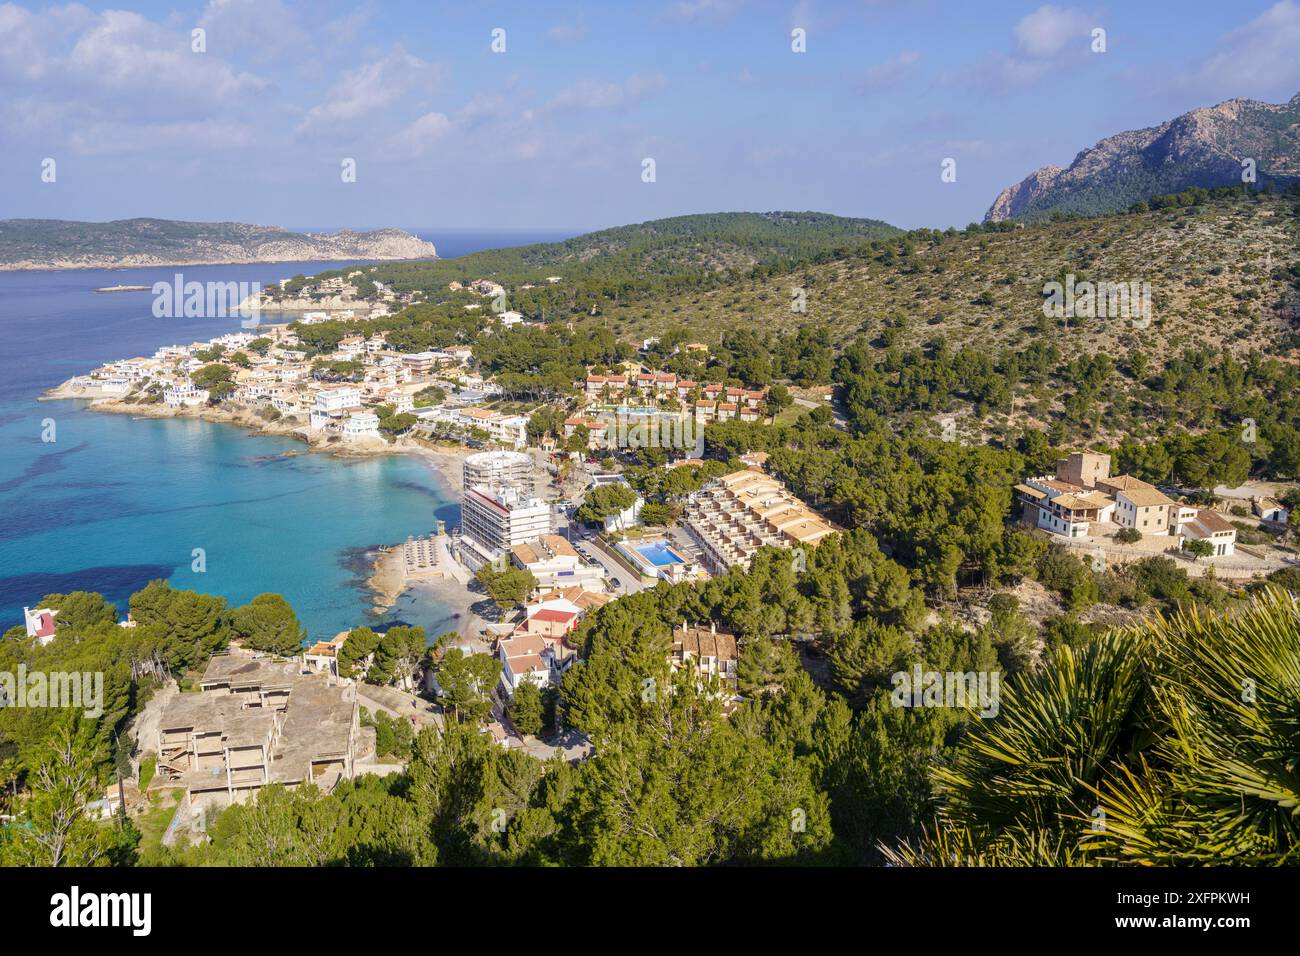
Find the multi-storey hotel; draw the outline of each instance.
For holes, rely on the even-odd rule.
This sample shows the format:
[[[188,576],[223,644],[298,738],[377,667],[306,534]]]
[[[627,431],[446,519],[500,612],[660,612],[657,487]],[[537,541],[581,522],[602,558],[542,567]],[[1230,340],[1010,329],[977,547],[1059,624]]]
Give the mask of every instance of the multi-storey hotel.
[[[763,545],[784,548],[811,547],[837,530],[788,491],[780,481],[757,470],[746,469],[719,478],[694,495],[683,518],[684,527],[701,549],[703,562],[712,573],[722,573],[734,566],[748,568],[754,553]]]
[[[522,493],[511,486],[498,484],[467,487],[462,496],[462,514],[461,559],[475,569],[493,561],[518,545],[549,535],[551,528],[550,508],[544,501]]]

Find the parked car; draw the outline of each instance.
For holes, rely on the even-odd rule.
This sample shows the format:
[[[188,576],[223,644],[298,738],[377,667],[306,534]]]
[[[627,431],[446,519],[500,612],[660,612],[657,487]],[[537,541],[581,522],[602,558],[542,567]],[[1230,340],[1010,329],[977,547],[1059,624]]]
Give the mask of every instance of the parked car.
[[[611,578],[611,585],[616,588],[622,587],[621,582],[618,578]]]

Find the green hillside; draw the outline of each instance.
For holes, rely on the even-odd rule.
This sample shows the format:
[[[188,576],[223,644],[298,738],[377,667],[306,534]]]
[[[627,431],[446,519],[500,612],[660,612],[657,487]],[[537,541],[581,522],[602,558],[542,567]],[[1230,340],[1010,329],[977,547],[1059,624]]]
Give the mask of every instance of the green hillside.
[[[901,230],[879,220],[848,218],[813,212],[693,214],[612,228],[561,241],[478,252],[454,259],[382,265],[373,270],[373,276],[401,291],[425,290],[431,293],[445,292],[448,282],[487,278],[510,287],[543,281],[549,275],[561,275],[570,281],[565,296],[572,296],[575,285],[600,297],[607,291],[614,296],[632,290],[714,286],[733,274],[758,268],[780,271],[799,263],[831,259],[865,247],[871,241],[901,234]]]
[[[813,261],[787,272],[757,269],[711,288],[688,288],[600,302],[600,315],[582,321],[603,325],[631,342],[685,325],[694,337],[716,343],[724,332],[735,329],[792,330],[809,321],[827,327],[833,340],[843,342],[865,333],[901,347],[923,344],[942,333],[952,345],[1018,349],[1048,339],[1065,350],[1125,357],[1137,349],[1160,355],[1192,347],[1226,347],[1237,353],[1274,349],[1297,322],[1296,266],[1300,259],[1300,204],[1296,196],[1192,196],[1188,204],[1140,212],[1024,225],[996,224],[959,231],[916,230],[825,261]],[[1147,329],[1119,319],[1056,319],[1043,316],[1044,285],[1070,275],[1078,282],[1147,282],[1151,288],[1152,320]],[[806,312],[792,309],[794,287],[806,290]]]

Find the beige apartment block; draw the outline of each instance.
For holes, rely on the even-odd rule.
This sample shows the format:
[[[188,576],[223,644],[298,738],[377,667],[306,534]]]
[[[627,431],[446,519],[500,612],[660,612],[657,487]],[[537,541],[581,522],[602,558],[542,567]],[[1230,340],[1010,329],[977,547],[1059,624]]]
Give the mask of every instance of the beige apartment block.
[[[788,491],[780,481],[758,470],[747,469],[720,477],[695,494],[683,518],[684,527],[701,549],[704,564],[712,573],[722,573],[734,566],[748,567],[755,552],[764,545],[782,548],[812,547],[837,529]]]

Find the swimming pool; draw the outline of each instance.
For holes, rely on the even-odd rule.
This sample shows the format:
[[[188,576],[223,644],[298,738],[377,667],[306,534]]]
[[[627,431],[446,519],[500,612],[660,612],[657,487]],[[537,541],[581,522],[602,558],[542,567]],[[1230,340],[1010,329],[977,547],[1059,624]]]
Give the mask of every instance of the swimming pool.
[[[657,568],[668,567],[675,564],[686,564],[685,559],[678,554],[664,541],[657,541],[649,544],[634,545],[633,549],[647,561]]]

